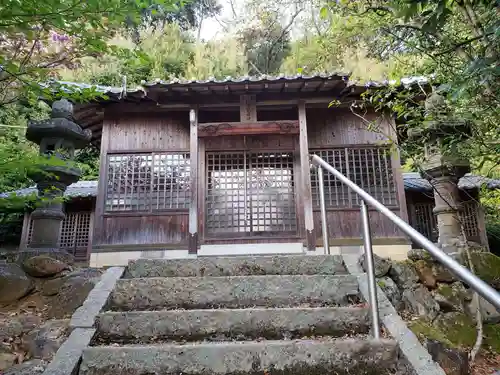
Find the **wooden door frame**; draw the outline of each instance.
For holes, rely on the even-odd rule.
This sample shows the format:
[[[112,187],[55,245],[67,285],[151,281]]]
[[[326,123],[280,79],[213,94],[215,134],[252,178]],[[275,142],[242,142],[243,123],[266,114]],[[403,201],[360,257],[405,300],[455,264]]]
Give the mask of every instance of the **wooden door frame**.
[[[199,180],[198,183],[198,229],[200,236],[200,243],[217,243],[219,239],[212,237],[208,237],[206,230],[206,214],[207,180],[208,177],[207,170],[206,156],[208,152],[214,153],[223,152],[232,152],[236,153],[243,152],[287,152],[291,154],[293,159],[293,183],[296,217],[297,215],[296,224],[297,227],[295,235],[276,236],[260,236],[250,237],[220,238],[220,243],[243,243],[282,242],[287,239],[301,241],[303,240],[303,213],[303,209],[298,196],[299,188],[302,182],[302,175],[300,165],[299,136],[290,134],[289,136],[294,138],[293,147],[280,149],[266,147],[257,149],[239,148],[228,150],[211,149],[207,151],[205,145],[204,138],[199,138],[198,171]]]

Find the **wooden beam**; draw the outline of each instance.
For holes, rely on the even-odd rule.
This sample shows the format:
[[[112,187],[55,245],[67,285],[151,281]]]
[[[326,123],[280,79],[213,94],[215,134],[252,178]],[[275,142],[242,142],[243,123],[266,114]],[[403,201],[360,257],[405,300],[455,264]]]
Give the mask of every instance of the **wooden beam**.
[[[295,120],[287,120],[285,121],[267,121],[246,123],[242,122],[209,123],[199,124],[198,137],[205,137],[229,135],[253,135],[276,134],[299,134],[299,122]]]
[[[256,96],[255,95],[240,95],[240,122],[257,122]]]
[[[316,249],[316,240],[313,217],[312,196],[310,169],[307,128],[305,101],[298,101],[299,131],[299,146],[302,181],[300,187],[299,196],[303,203],[304,209],[304,217],[306,240],[308,250],[313,251]]]
[[[198,108],[192,108],[189,113],[190,123],[190,182],[191,196],[189,212],[189,227],[188,250],[189,254],[196,254],[198,247],[198,158],[199,141],[198,136]]]

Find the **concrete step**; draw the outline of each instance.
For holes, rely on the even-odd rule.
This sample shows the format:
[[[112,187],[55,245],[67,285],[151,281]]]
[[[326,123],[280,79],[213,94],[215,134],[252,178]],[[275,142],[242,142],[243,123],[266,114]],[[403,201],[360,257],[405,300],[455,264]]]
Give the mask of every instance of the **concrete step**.
[[[335,307],[331,308],[277,308],[186,310],[163,311],[123,312],[110,312],[99,314],[97,322],[98,341],[129,343],[145,343],[153,341],[180,340],[194,341],[207,339],[212,341],[235,340],[249,340],[261,338],[270,339],[288,339],[314,335],[327,336],[342,336],[346,334],[365,333],[369,331],[369,318],[368,309],[359,307]]]
[[[257,275],[305,275],[320,274],[331,275],[347,273],[340,255],[307,256],[301,255],[281,255],[279,256],[252,256],[230,257],[200,257],[196,259],[144,259],[134,260],[129,263],[125,276],[127,278],[150,277],[178,277],[201,276],[234,276]]]
[[[127,311],[173,309],[242,308],[258,306],[265,307],[292,307],[308,303],[308,307],[342,305],[350,304],[359,300],[359,292],[357,278],[352,275],[333,276],[329,275],[267,275],[263,276],[191,277],[147,278],[119,279],[110,297],[107,308],[114,311]]]
[[[374,341],[367,339],[327,339],[323,340],[303,340],[243,342],[204,343],[181,345],[166,344],[158,345],[90,347],[84,351],[79,375],[150,375],[154,374],[169,375],[185,374],[190,375],[245,375],[281,374],[294,375],[327,374],[388,374],[392,367],[396,365],[398,354],[398,348],[395,342],[391,340]]]

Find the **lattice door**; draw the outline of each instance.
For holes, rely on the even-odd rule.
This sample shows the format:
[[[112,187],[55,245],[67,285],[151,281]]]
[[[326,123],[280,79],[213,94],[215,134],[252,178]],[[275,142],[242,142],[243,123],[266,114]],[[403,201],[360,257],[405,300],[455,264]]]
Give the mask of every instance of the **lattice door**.
[[[292,153],[272,152],[252,153],[248,152],[216,153],[209,152],[207,156],[206,232],[208,236],[214,235],[243,236],[270,235],[283,232],[296,233],[297,229],[295,206],[293,172],[293,158]]]

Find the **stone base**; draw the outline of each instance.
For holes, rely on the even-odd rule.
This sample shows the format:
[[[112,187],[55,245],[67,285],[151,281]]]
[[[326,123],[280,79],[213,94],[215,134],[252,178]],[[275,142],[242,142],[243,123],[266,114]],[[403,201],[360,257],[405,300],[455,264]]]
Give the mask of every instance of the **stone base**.
[[[45,255],[63,262],[70,265],[74,264],[74,257],[66,251],[62,249],[56,248],[25,248],[18,251],[17,256],[16,263],[21,264],[26,260],[32,257],[40,255]]]

